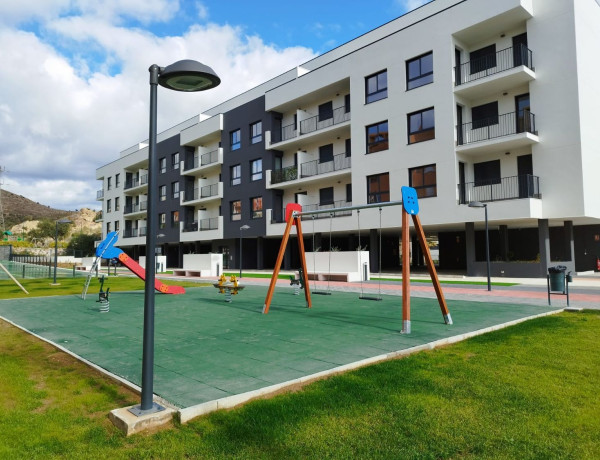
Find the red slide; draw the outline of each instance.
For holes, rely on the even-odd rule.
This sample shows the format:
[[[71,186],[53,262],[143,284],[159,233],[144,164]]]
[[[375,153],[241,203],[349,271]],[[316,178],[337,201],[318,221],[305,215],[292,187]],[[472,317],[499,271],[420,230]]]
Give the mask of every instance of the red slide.
[[[142,280],[145,280],[145,269],[136,262],[126,254],[123,251],[118,257],[119,261],[129,269]],[[166,285],[159,280],[155,278],[155,289],[163,293],[168,294],[185,294],[185,289],[180,286]]]

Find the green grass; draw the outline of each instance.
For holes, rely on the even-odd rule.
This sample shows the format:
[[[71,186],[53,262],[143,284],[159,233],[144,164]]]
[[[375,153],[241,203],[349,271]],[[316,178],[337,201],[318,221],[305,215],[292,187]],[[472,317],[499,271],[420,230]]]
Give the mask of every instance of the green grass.
[[[138,398],[49,346],[0,321],[0,458],[108,458],[112,459],[179,458],[236,458],[295,459],[299,458],[490,459],[600,459],[600,400],[597,396],[600,377],[600,311],[577,314],[560,314],[533,320],[454,345],[373,366],[312,384],[294,393],[288,393],[266,400],[255,401],[235,410],[214,413],[182,426],[176,425],[160,433],[123,438],[105,417],[111,409],[138,402]]]
[[[62,295],[81,294],[85,283],[86,278],[61,278],[57,280],[59,284],[55,286],[51,284],[54,281],[50,278],[39,278],[35,279],[22,279],[18,280],[29,293],[29,295],[25,294],[12,280],[0,280],[0,299],[19,298]],[[109,287],[111,292],[140,290],[144,290],[144,281],[136,277],[126,276],[111,276],[105,278],[104,291]],[[185,281],[171,280],[164,280],[165,284],[191,287],[206,286],[206,284]],[[100,288],[100,283],[97,278],[92,278],[87,294],[93,295],[98,293]]]

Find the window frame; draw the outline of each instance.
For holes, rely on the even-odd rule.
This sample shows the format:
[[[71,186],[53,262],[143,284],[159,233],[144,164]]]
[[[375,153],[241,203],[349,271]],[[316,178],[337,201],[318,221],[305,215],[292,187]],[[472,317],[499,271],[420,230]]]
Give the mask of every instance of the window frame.
[[[107,190],[111,190],[112,186],[112,177],[108,177],[107,180]]]
[[[175,181],[171,183],[171,188],[172,198],[174,199],[178,199],[180,195],[180,188],[179,181]]]
[[[333,118],[333,101],[328,101],[318,106],[318,122],[321,122]]]
[[[410,167],[408,171],[409,175],[409,186],[413,188],[417,191],[417,197],[422,198],[437,197],[437,169],[436,164],[430,164],[411,168]],[[426,172],[426,168],[433,168],[434,183],[425,183],[429,173]],[[414,180],[413,173],[417,173],[421,170],[421,185],[416,185]],[[429,190],[433,188],[433,191]]]
[[[474,107],[471,107],[471,127],[473,130],[483,128],[494,125],[499,124],[499,118],[498,101],[494,101]]]
[[[334,160],[334,148],[333,143],[325,145],[319,146],[319,154],[318,163],[320,164],[324,163],[333,162]]]
[[[120,173],[116,173],[118,174],[115,174],[115,188],[119,188],[120,186]]]
[[[120,211],[120,197],[115,197],[114,200],[115,207],[115,211]]]
[[[158,217],[159,229],[163,229],[166,228],[166,213],[159,213]]]
[[[366,154],[370,154],[386,150],[389,150],[389,124],[388,119],[377,123],[366,126],[365,130],[366,134]],[[375,133],[376,139],[382,138],[381,140],[377,140],[373,142],[369,142],[369,136],[370,138],[369,130],[372,128],[377,128],[377,132]],[[387,129],[385,131],[381,131],[380,127],[385,124]],[[380,133],[386,133],[384,135]],[[381,145],[384,148],[380,148]]]
[[[262,125],[262,121],[260,120],[256,122],[251,124],[250,125],[250,140],[251,144],[254,144],[262,142],[262,132],[263,134]],[[257,131],[256,128],[260,128]]]
[[[237,150],[241,148],[241,129],[237,129],[230,132],[230,150],[233,151]]]
[[[180,160],[179,159],[179,152],[178,152],[171,154],[171,161],[172,169],[179,169]]]
[[[171,211],[171,227],[174,228],[179,227],[180,218],[179,215],[179,210],[173,210],[175,211]]]
[[[234,200],[230,202],[230,220],[233,221],[239,221],[241,220],[242,208],[242,201],[240,200]],[[235,212],[235,211],[239,211],[240,212]]]
[[[231,186],[236,186],[241,184],[241,164],[235,164],[237,165],[232,165],[230,168],[230,182]],[[238,172],[238,175],[234,175],[235,172]]]
[[[260,180],[264,177],[263,176],[262,157],[257,159],[253,160],[250,161],[250,165],[251,181],[255,181]],[[256,164],[260,164],[260,170],[255,170],[255,166]]]
[[[501,183],[501,161],[497,159],[482,162],[474,163],[473,166],[474,187],[488,186]]]
[[[434,107],[431,107],[424,109],[407,114],[407,121],[408,143],[409,145],[426,141],[435,139],[435,114]],[[433,114],[433,126],[429,128],[423,128],[423,116],[426,112],[430,112],[430,110]],[[420,125],[421,129],[413,131],[412,128],[412,117],[417,116],[418,114],[420,117]]]
[[[368,204],[388,202],[390,201],[390,191],[389,172],[366,176],[367,182],[367,202]],[[378,190],[374,191],[371,191],[372,179],[377,179]],[[383,177],[387,178],[387,190],[382,189],[381,180]],[[387,195],[387,199],[382,199]]]
[[[387,68],[378,72],[365,77],[365,104],[369,104],[380,100],[388,98],[388,87]],[[374,91],[370,92],[369,83],[372,79],[374,79],[376,87]],[[380,76],[385,76],[385,87],[380,87]]]
[[[473,51],[469,52],[469,71],[471,75],[486,71],[497,66],[497,58],[496,45],[495,43]]]
[[[159,201],[166,201],[167,194],[166,185],[163,185],[159,186]]]
[[[327,187],[323,188],[319,188],[319,206],[323,206],[332,205],[334,204],[334,187]]]
[[[111,199],[107,199],[106,202],[106,211],[107,213],[111,213],[112,211],[112,201]]]
[[[166,157],[163,157],[159,159],[159,170],[161,174],[166,173],[167,171],[166,161]]]
[[[251,218],[254,219],[258,219],[263,217],[263,200],[262,196],[259,196],[255,197],[251,197],[250,199],[251,213]],[[259,205],[259,207],[256,206]]]
[[[407,91],[429,84],[434,83],[433,55],[433,51],[430,51],[421,55],[406,61],[406,87]],[[427,57],[431,56],[431,71],[423,72],[423,58],[427,58]],[[411,78],[411,69],[410,71],[411,64],[416,63],[414,62],[418,62],[419,70],[418,76]],[[430,79],[427,77],[431,77]]]

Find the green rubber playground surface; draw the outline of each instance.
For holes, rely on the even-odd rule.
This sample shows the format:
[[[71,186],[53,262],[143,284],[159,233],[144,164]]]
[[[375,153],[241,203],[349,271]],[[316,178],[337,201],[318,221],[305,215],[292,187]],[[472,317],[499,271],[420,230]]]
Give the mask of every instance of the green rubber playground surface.
[[[401,296],[384,296],[380,302],[359,300],[357,293],[334,292],[327,296],[313,295],[313,309],[306,309],[303,293],[296,297],[290,287],[277,287],[268,315],[261,314],[267,286],[247,286],[229,303],[212,287],[188,288],[185,295],[156,295],[154,392],[178,407],[186,407],[284,382],[375,356],[412,347],[550,311],[549,307],[458,301],[447,302],[455,325],[445,325],[436,300],[412,297],[411,302],[412,334],[402,335]],[[46,297],[27,299],[0,300],[1,316],[138,385],[141,381],[143,295],[142,291],[110,293],[110,313],[100,313],[96,295],[89,295],[85,301],[76,296]]]

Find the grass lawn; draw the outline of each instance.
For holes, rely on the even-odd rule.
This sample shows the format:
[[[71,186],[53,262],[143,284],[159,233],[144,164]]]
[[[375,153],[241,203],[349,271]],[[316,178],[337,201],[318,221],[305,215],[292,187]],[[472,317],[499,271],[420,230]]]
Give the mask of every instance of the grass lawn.
[[[250,403],[238,409],[214,413],[183,426],[176,425],[160,433],[123,437],[109,422],[106,415],[111,409],[139,402],[139,398],[48,345],[0,321],[0,458],[135,458],[352,458],[437,459],[441,458],[494,459],[595,459],[600,458],[600,400],[597,396],[600,377],[600,311],[549,316],[481,336],[451,346],[376,365],[309,385],[296,392]]]
[[[85,283],[85,278],[79,277],[77,278],[62,278],[58,279],[59,285],[53,286],[51,284],[53,280],[48,278],[26,279],[20,279],[18,280],[29,293],[29,295],[25,294],[12,280],[0,280],[0,299],[21,298],[60,295],[81,294]],[[105,277],[104,288],[105,291],[109,286],[111,292],[140,290],[144,290],[144,281],[136,277],[127,276]],[[186,287],[197,287],[205,284],[186,281],[170,280],[164,280],[165,284],[174,285],[178,285]],[[88,295],[95,295],[99,292],[100,284],[97,278],[92,278],[88,291]]]

